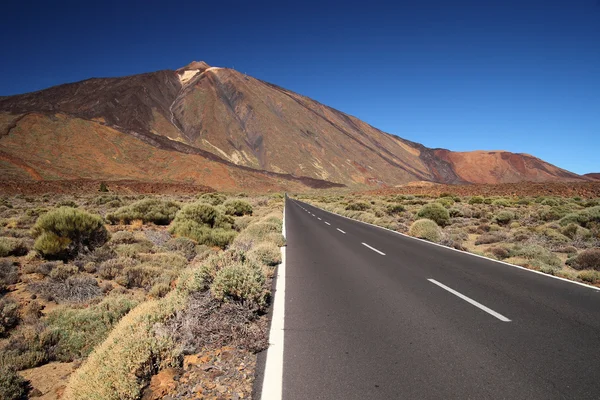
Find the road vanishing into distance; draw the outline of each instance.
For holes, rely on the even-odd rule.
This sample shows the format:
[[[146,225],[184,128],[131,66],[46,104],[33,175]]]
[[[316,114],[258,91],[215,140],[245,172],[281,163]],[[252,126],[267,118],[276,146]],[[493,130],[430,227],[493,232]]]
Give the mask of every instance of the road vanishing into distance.
[[[406,237],[396,233],[344,218],[292,199],[286,200],[285,215],[287,237],[285,277],[285,315],[283,357],[282,394],[284,400],[353,399],[600,399],[600,291]]]

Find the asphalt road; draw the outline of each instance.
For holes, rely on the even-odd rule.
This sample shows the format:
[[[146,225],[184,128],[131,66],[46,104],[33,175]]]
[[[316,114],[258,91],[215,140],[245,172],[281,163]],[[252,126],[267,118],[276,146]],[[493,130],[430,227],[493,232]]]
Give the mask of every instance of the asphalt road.
[[[294,200],[286,200],[287,253],[283,366],[283,399],[564,399],[600,399],[600,292],[592,289],[407,238],[395,233],[346,219]]]

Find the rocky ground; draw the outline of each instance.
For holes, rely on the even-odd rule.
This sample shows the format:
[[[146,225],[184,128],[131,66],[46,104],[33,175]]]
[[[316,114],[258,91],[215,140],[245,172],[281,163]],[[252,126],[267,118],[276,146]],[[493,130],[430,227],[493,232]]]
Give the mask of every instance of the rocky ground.
[[[230,347],[223,347],[218,349],[184,357],[183,369],[167,369],[154,376],[144,393],[142,399],[148,400],[201,399],[211,400],[240,399],[247,399],[251,398],[256,362],[256,356],[250,352]]]

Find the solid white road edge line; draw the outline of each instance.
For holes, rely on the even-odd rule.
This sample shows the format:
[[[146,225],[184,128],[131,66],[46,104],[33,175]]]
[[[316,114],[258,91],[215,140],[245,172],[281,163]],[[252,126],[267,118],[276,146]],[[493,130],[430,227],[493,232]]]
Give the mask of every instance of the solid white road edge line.
[[[337,230],[344,234],[346,234],[346,232],[338,228],[337,229]]]
[[[542,272],[530,269],[498,260],[489,258],[484,256],[455,249],[454,248],[435,243],[422,239],[414,237],[383,227],[354,219],[329,211],[312,206],[320,210],[345,219],[385,230],[412,240],[420,241],[427,244],[443,248],[452,251],[471,256],[483,259],[508,266],[516,268],[540,275],[550,278],[559,280],[584,287],[592,290],[600,291],[600,287],[596,287],[579,282],[556,276],[547,274]]]
[[[282,400],[283,371],[284,331],[285,305],[285,280],[286,252],[285,247],[281,247],[282,262],[277,268],[277,273],[275,293],[273,303],[273,312],[269,336],[269,344],[266,361],[261,396],[262,400]],[[284,207],[282,233],[285,238],[286,236],[285,205]]]
[[[330,223],[325,221],[325,224],[330,225],[332,225]]]
[[[511,320],[476,301],[460,293],[437,281],[433,279],[427,279],[432,283],[440,287],[462,299],[484,311],[504,322],[510,322]]]
[[[373,247],[363,242],[362,245],[363,245],[372,250],[380,254],[380,255],[384,255],[385,257],[385,253],[384,253]]]

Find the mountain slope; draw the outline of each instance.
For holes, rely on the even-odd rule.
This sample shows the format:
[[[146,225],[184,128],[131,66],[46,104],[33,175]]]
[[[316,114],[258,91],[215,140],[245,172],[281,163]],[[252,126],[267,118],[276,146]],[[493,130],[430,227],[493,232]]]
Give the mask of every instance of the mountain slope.
[[[431,181],[445,183],[490,183],[528,181],[586,180],[529,155],[504,152],[476,152],[458,153],[440,149],[433,149],[383,132],[355,118],[305,97],[230,69],[211,67],[203,62],[195,62],[176,71],[161,71],[121,78],[90,79],[82,82],[64,85],[29,94],[0,98],[0,110],[5,115],[0,123],[0,151],[20,159],[24,165],[38,159],[38,168],[46,169],[39,161],[43,156],[36,146],[30,155],[14,140],[5,139],[15,126],[21,127],[21,138],[29,135],[46,136],[48,141],[58,134],[57,125],[49,122],[58,115],[67,120],[87,121],[139,139],[152,147],[170,152],[174,158],[183,160],[194,155],[222,164],[231,170],[241,167],[240,174],[253,173],[257,170],[310,178],[347,185],[398,185],[413,181]],[[164,166],[156,176],[162,179],[185,179],[188,166]],[[38,131],[32,131],[21,119],[30,112],[38,115]],[[74,165],[62,160],[64,173],[76,176],[82,172]],[[71,139],[74,147],[85,146],[85,140],[74,135]],[[144,170],[144,159],[132,158],[127,161]],[[105,169],[91,168],[100,175],[110,173]],[[119,149],[122,139],[109,139]],[[62,150],[67,156],[71,150],[66,146]],[[130,166],[128,171],[134,173],[136,167]]]
[[[593,180],[600,180],[600,173],[590,173],[583,175],[584,176]]]

